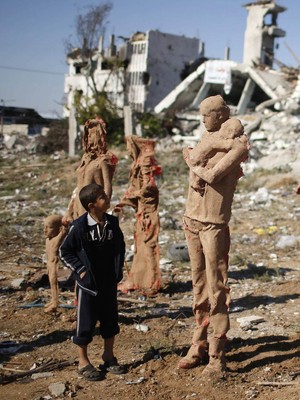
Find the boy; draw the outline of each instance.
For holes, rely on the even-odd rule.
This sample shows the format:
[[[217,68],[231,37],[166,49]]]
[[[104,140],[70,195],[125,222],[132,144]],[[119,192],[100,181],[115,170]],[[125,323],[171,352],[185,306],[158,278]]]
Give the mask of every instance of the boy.
[[[46,252],[47,270],[50,285],[51,293],[51,301],[45,305],[44,312],[53,312],[57,310],[58,304],[58,294],[59,296],[58,282],[57,278],[59,265],[58,249],[61,244],[66,233],[66,228],[62,224],[62,217],[58,215],[49,215],[44,221],[44,233],[46,237],[45,248]]]
[[[61,261],[75,273],[77,284],[77,296],[78,302],[76,335],[72,336],[72,341],[78,346],[79,364],[78,374],[88,380],[100,380],[103,376],[89,361],[87,349],[88,345],[92,340],[94,329],[97,321],[100,321],[100,333],[104,340],[104,351],[102,355],[105,370],[117,374],[124,373],[124,368],[119,365],[113,351],[115,334],[119,334],[117,302],[117,284],[122,280],[125,249],[124,239],[117,218],[106,213],[110,205],[110,201],[102,186],[92,183],[82,188],[79,193],[80,202],[87,212],[73,222],[67,235],[59,250]]]

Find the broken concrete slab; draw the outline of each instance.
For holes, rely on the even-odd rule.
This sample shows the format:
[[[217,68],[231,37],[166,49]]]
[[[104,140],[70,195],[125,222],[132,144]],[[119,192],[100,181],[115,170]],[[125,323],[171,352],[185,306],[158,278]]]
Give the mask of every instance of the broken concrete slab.
[[[237,322],[240,323],[241,327],[243,325],[253,324],[257,324],[265,321],[264,318],[263,318],[259,316],[251,315],[249,316],[248,316],[237,318]]]

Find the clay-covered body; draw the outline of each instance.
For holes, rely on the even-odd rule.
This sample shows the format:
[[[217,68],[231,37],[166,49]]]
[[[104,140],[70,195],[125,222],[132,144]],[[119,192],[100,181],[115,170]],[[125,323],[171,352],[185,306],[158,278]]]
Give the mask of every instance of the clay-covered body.
[[[56,310],[58,306],[59,289],[58,286],[58,271],[60,260],[59,261],[58,251],[61,244],[66,234],[66,230],[62,223],[62,217],[57,215],[50,215],[45,219],[44,224],[44,231],[46,238],[45,247],[47,267],[47,271],[49,279],[51,294],[51,299],[49,303],[45,305],[45,312],[51,312]]]
[[[127,279],[119,285],[119,289],[124,292],[138,289],[143,290],[146,294],[156,292],[160,287],[159,249],[158,244],[158,238],[160,225],[159,220],[158,208],[159,202],[159,192],[154,177],[160,171],[154,159],[154,141],[140,138],[136,136],[131,136],[127,138],[127,148],[129,153],[133,159],[130,175],[130,186],[116,208],[117,210],[125,206],[129,206],[135,209],[136,215],[136,219],[134,231],[134,256],[131,268]]]
[[[241,162],[247,158],[249,145],[246,137],[242,134],[242,130],[231,129],[239,125],[236,121],[229,121],[229,109],[221,96],[212,96],[201,102],[200,109],[207,131],[194,149],[185,149],[183,153],[190,170],[189,188],[184,216],[184,228],[190,257],[193,287],[193,308],[196,320],[196,326],[193,336],[192,345],[186,357],[182,359],[179,365],[182,368],[190,368],[199,364],[206,350],[208,339],[208,326],[212,327],[212,335],[209,340],[210,346],[210,362],[205,372],[223,373],[225,367],[224,350],[226,334],[230,327],[228,309],[230,301],[228,282],[228,256],[230,245],[230,237],[228,224],[230,220],[232,202],[238,179],[242,176]]]
[[[62,222],[66,224],[82,215],[85,211],[80,202],[78,196],[78,194],[83,187],[89,184],[94,183],[98,184],[104,187],[105,191],[110,200],[112,193],[112,180],[118,160],[114,154],[107,150],[107,146],[105,140],[106,136],[105,123],[100,119],[91,119],[85,122],[83,141],[83,145],[84,153],[79,166],[76,171],[77,185],[73,192],[72,196],[65,215]]]

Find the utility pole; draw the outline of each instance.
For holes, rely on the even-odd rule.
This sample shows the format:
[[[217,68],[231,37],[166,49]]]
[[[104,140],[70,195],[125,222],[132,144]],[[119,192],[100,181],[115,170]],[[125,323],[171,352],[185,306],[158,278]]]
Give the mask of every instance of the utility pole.
[[[3,136],[3,117],[5,104],[3,99],[0,100],[0,101],[2,105],[1,116],[1,140]]]
[[[0,103],[2,104],[1,116],[0,120],[1,130],[0,134],[1,136],[1,141],[3,138],[3,131],[4,119],[5,103],[9,102],[13,102],[15,101],[14,99],[10,100],[8,100],[0,99]]]

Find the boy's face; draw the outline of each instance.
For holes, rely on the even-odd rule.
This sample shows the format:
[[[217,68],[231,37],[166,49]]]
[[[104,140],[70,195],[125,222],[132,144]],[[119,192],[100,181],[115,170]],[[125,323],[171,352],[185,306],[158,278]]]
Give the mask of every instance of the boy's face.
[[[90,208],[89,206],[90,211],[94,211],[97,215],[97,212],[101,212],[100,213],[104,212],[108,210],[110,206],[110,201],[107,195],[105,193],[98,197],[95,203],[90,203]]]

